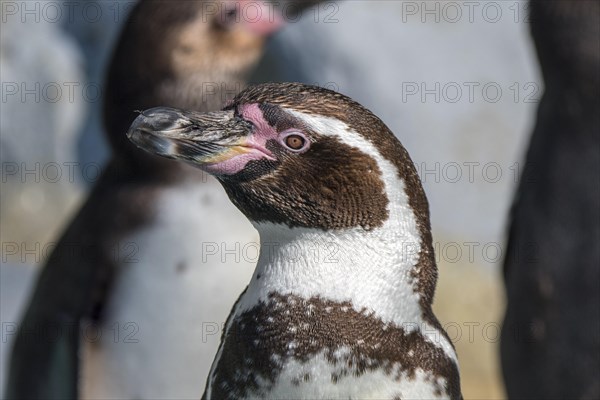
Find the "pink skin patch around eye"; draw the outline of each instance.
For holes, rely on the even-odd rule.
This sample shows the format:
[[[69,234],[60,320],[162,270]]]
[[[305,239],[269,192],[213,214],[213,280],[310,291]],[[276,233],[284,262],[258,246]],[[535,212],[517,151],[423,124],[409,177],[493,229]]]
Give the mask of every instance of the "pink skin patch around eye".
[[[242,146],[246,152],[231,156],[224,152],[224,156],[229,158],[219,162],[203,165],[202,169],[209,173],[216,175],[233,175],[243,170],[249,161],[264,159],[275,161],[276,159],[266,147],[267,141],[277,139],[278,135],[277,131],[265,120],[262,112],[257,104],[242,105],[239,110],[243,118],[253,123],[255,127],[252,134],[243,140]]]

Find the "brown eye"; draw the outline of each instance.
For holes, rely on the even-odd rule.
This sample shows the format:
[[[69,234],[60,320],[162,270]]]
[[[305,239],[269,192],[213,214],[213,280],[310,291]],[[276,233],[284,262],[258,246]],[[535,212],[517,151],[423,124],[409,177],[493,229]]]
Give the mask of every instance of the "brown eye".
[[[231,4],[227,3],[222,5],[219,13],[215,15],[213,21],[218,29],[224,30],[228,30],[232,28],[235,24],[235,23],[239,22],[238,5],[236,4]]]
[[[224,16],[226,22],[235,22],[235,20],[237,16],[237,9],[233,8],[225,11]]]
[[[290,135],[285,138],[285,143],[290,149],[295,150],[299,150],[303,147],[305,143],[305,139],[302,136],[298,135]]]

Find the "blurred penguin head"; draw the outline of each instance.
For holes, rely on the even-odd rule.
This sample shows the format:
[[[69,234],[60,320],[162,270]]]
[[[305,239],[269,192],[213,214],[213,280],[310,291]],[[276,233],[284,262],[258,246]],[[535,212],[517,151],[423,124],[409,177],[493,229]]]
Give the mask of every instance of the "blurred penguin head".
[[[241,0],[141,0],[133,10],[122,33],[113,62],[119,63],[118,68],[129,70],[142,80],[146,78],[156,82],[157,78],[186,80],[195,75],[218,78],[229,78],[244,75],[255,65],[259,58],[266,38],[284,25],[282,20],[272,3],[265,1]]]
[[[161,8],[174,8],[163,12],[164,24],[171,27],[166,34],[160,50],[176,74],[188,75],[199,69],[224,73],[245,75],[258,62],[266,38],[283,26],[283,21],[271,3],[265,1],[243,0],[201,1],[179,0]],[[155,27],[160,31],[160,26]]]
[[[135,110],[159,106],[168,106],[203,111],[220,109],[226,101],[244,88],[247,77],[258,62],[267,37],[283,26],[282,18],[273,4],[267,1],[238,0],[140,0],[133,9],[124,25],[108,68],[104,109],[104,119],[113,149],[125,149],[130,146],[125,137],[125,131],[136,116]]]

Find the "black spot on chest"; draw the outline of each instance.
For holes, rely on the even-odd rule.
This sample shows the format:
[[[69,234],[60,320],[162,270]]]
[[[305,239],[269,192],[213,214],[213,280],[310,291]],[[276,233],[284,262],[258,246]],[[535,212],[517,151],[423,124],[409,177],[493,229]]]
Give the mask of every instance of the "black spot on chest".
[[[175,267],[175,270],[177,274],[181,274],[185,272],[188,268],[188,266],[186,262],[185,261],[181,261],[177,263]]]

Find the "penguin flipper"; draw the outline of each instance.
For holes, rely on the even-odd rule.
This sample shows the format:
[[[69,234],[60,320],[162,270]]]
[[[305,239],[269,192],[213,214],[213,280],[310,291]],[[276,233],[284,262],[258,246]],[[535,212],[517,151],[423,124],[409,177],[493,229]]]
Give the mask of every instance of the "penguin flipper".
[[[52,254],[46,265],[40,272],[31,298],[16,333],[10,356],[6,393],[6,399],[78,399],[80,322],[90,302],[88,291],[94,285],[96,270],[100,267],[94,263],[87,263],[77,257],[67,257],[69,246],[65,245],[65,241],[72,236],[69,229]]]
[[[15,399],[78,399],[79,359],[78,353],[79,343],[79,324],[76,320],[72,322],[46,319],[42,321],[36,321],[34,325],[24,322],[20,329],[13,346],[9,376],[5,396],[6,400]]]
[[[76,399],[80,388],[80,335],[82,322],[88,319],[95,321],[101,320],[102,309],[112,284],[119,272],[121,263],[115,256],[115,245],[123,233],[136,229],[150,218],[146,209],[139,205],[144,203],[147,195],[146,186],[129,184],[127,175],[112,162],[107,165],[105,173],[94,188],[85,204],[65,232],[39,275],[32,298],[17,333],[10,357],[6,399]],[[52,336],[52,331],[59,329],[61,334]],[[152,187],[153,181],[147,184]]]
[[[119,196],[103,189],[111,179],[108,173],[94,188],[85,204],[69,226],[40,272],[31,298],[17,331],[10,356],[6,393],[6,399],[77,399],[79,390],[80,364],[79,360],[81,324],[83,320],[94,317],[94,311],[101,308],[118,267],[108,245],[115,230],[121,228],[111,220],[107,220],[105,211],[123,208]],[[129,200],[128,196],[123,196],[123,203]]]

